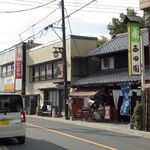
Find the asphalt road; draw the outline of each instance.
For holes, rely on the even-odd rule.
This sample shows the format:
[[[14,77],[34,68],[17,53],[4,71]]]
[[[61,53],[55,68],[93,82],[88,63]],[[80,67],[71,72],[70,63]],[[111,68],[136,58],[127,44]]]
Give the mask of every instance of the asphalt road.
[[[47,120],[39,118],[28,118],[27,121],[27,136],[26,143],[23,145],[18,145],[16,140],[15,139],[11,139],[5,140],[7,139],[0,140],[0,150],[33,150],[31,149],[40,150],[93,150],[149,150],[150,148],[149,139],[144,138],[142,137],[129,135],[127,134],[117,133],[100,129],[90,128],[78,125],[71,124],[67,124],[62,122],[56,122],[51,120]]]

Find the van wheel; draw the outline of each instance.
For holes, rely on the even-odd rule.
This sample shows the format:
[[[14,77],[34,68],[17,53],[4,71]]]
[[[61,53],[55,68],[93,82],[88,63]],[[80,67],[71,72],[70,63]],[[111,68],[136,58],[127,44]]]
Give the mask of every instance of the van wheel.
[[[24,144],[25,142],[25,136],[19,136],[21,137],[17,137],[19,144]]]

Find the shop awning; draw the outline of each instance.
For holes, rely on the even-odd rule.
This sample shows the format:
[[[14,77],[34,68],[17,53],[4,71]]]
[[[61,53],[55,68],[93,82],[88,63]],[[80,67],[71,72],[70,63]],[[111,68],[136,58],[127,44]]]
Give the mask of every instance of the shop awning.
[[[104,89],[94,89],[88,88],[90,89],[80,89],[73,92],[68,95],[71,97],[90,97],[96,95],[98,93],[104,93]]]

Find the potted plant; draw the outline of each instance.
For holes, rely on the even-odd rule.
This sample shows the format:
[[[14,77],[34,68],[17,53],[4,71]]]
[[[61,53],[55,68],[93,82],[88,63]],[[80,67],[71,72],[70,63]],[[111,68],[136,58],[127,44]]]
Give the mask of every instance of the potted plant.
[[[141,103],[139,102],[137,102],[135,107],[134,110],[134,120],[135,118],[134,127],[135,125],[136,129],[141,130],[142,128],[142,112],[143,114],[142,110],[143,112],[143,107]]]

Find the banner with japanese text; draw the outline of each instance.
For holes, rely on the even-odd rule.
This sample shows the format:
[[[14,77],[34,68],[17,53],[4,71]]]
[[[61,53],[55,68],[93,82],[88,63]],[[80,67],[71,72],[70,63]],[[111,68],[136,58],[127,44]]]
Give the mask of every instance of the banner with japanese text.
[[[140,28],[139,23],[134,22],[130,22],[128,25],[128,63],[129,75],[140,75],[141,73],[141,69],[140,64],[141,66],[141,57],[140,42]]]
[[[120,114],[125,116],[129,116],[130,115],[131,103],[131,99],[129,95],[131,89],[130,84],[131,83],[122,83],[121,85],[121,89],[123,98],[123,102],[120,109]]]
[[[16,53],[15,57],[16,55],[15,62],[15,78],[17,79],[21,79],[22,77],[22,44],[18,45],[16,45]]]

